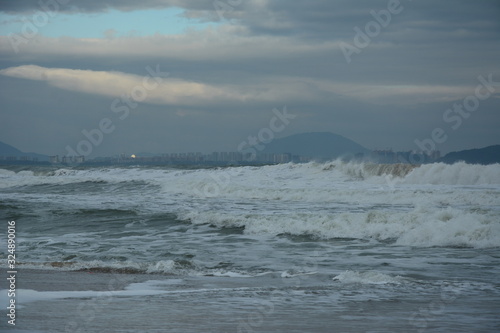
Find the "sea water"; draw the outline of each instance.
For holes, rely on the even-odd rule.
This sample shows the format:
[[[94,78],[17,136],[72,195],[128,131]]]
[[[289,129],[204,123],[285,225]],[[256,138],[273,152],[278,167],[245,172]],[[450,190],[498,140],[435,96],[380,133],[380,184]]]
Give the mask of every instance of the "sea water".
[[[336,161],[324,163],[185,169],[166,167],[35,167],[0,169],[0,223],[2,244],[6,244],[7,221],[16,220],[16,256],[18,269],[48,271],[48,280],[78,271],[100,281],[102,286],[78,288],[79,280],[45,290],[18,282],[17,300],[20,307],[17,328],[47,332],[335,332],[497,332],[500,327],[500,165],[430,164],[417,167],[406,165],[376,165]],[[5,249],[0,262],[5,275],[7,271],[7,253]],[[0,297],[4,309],[7,291],[2,283]],[[1,328],[8,328],[3,310]]]

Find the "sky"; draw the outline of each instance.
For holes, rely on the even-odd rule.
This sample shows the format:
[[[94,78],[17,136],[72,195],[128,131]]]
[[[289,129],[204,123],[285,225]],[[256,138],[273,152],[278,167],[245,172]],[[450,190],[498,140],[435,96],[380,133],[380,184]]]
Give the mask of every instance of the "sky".
[[[390,0],[386,1],[314,0],[305,1],[263,0],[107,0],[0,0],[0,140],[23,151],[66,156],[71,150],[89,158],[119,154],[235,151],[253,137],[260,143],[298,133],[327,131],[342,135],[370,149],[417,150],[439,150],[443,153],[500,144],[500,0],[465,1]]]

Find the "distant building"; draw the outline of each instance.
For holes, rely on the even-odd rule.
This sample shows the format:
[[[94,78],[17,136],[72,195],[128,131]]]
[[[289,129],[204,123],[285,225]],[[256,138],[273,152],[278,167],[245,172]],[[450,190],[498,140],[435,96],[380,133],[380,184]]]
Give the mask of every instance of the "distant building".
[[[431,153],[429,155],[432,160],[436,160],[440,158],[441,156],[441,155],[440,151],[431,151]]]
[[[63,156],[62,159],[62,163],[67,164],[73,164],[84,163],[85,161],[85,157],[83,156]]]

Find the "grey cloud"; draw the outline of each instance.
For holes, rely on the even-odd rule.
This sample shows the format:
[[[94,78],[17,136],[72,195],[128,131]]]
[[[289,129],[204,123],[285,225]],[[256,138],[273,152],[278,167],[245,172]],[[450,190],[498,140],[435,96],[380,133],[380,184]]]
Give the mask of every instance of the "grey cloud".
[[[115,9],[121,11],[129,11],[149,9],[162,9],[172,7],[188,8],[196,10],[203,9],[209,9],[213,7],[210,1],[182,0],[145,0],[141,1],[131,0],[107,0],[105,1],[93,0],[18,0],[14,1],[8,0],[0,0],[0,11],[13,14],[18,13],[26,13],[35,12],[44,9],[40,3],[45,4],[51,9],[57,7],[58,11],[71,13],[82,12],[89,13],[102,12],[111,9]]]
[[[500,98],[490,98],[454,132],[442,118],[445,110],[474,92],[478,76],[492,73],[495,81],[500,81],[498,62],[500,55],[500,6],[494,1],[400,1],[404,8],[348,65],[339,47],[338,42],[353,43],[355,25],[361,28],[374,17],[369,12],[386,9],[388,1],[243,1],[223,15],[227,20],[217,29],[186,34],[174,41],[165,36],[135,37],[96,41],[93,46],[74,38],[51,39],[41,36],[31,42],[18,54],[14,54],[5,43],[0,43],[0,69],[32,64],[43,67],[121,72],[141,76],[145,74],[144,67],[159,65],[177,79],[216,86],[229,86],[252,97],[242,100],[214,99],[202,105],[172,103],[164,105],[142,104],[94,153],[103,155],[126,149],[160,152],[221,149],[234,150],[239,142],[266,124],[271,108],[285,105],[299,116],[282,135],[308,131],[332,131],[353,139],[370,148],[416,149],[414,139],[424,139],[435,127],[443,127],[451,138],[439,148],[444,151],[478,147],[499,143]],[[0,76],[2,107],[1,114],[12,126],[2,125],[0,140],[10,143],[16,128],[24,127],[27,135],[18,139],[24,146],[33,141],[39,147],[60,147],[44,153],[62,153],[59,148],[81,139],[81,129],[93,127],[108,112],[112,97],[65,91],[43,83]],[[79,7],[67,7],[67,11],[96,12],[112,8],[124,11],[139,9],[177,6],[185,9],[184,15],[202,20],[220,20],[211,1],[75,1],[68,2]],[[3,12],[20,13],[37,10],[37,1],[2,1],[0,7]],[[276,92],[273,99],[263,99],[262,94]],[[37,124],[29,119],[41,119]]]

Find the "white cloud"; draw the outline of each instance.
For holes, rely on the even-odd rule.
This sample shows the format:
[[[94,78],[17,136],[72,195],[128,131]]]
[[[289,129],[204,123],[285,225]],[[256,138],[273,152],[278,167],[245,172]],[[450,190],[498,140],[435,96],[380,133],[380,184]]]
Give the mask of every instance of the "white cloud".
[[[410,105],[416,103],[445,102],[459,99],[471,93],[473,87],[453,86],[386,85],[354,84],[296,77],[269,77],[257,84],[244,84],[225,86],[219,86],[166,77],[161,77],[158,85],[154,79],[147,79],[146,84],[144,79],[150,76],[145,68],[145,76],[112,71],[100,71],[59,68],[47,68],[34,65],[25,65],[0,70],[0,75],[25,79],[43,81],[57,88],[73,91],[118,98],[124,95],[132,95],[137,101],[154,104],[167,105],[200,106],[214,105],[225,102],[242,103],[250,101],[255,102],[260,101],[272,103],[278,103],[294,101],[311,101],[320,95],[331,94],[332,98],[336,96],[342,96],[371,103],[383,105],[387,104]]]
[[[0,70],[1,75],[32,80],[44,81],[53,86],[62,89],[92,94],[114,97],[119,97],[126,94],[137,96],[136,100],[154,104],[165,104],[194,105],[206,103],[215,100],[221,101],[228,100],[244,100],[246,96],[234,90],[212,86],[200,83],[171,78],[163,78],[154,79],[145,71],[145,77],[126,73],[58,68],[48,68],[32,65],[24,65]]]
[[[82,70],[62,68],[49,68],[33,65],[24,65],[0,70],[0,75],[30,80],[43,81],[50,85],[61,89],[97,95],[108,96],[115,98],[119,98],[124,95],[130,95],[140,102],[163,105],[202,106],[216,105],[220,103],[231,102],[235,103],[256,102],[260,101],[272,103],[294,100],[305,100],[314,97],[314,91],[307,90],[304,84],[296,80],[272,79],[254,84],[234,84],[230,86],[219,86],[167,77],[159,77],[159,84],[148,72],[147,68],[149,67],[152,72],[164,70],[160,67],[150,66],[145,67],[145,77],[132,74],[113,71],[104,71]]]

